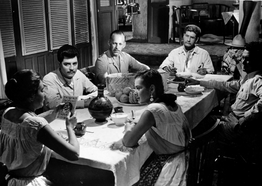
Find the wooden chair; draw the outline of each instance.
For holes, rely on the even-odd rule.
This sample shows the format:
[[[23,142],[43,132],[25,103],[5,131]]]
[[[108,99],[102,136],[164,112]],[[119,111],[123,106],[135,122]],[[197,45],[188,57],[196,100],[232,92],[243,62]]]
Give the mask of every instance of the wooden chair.
[[[95,66],[87,66],[89,67],[85,67],[79,70],[81,71],[81,72],[85,74],[88,79],[89,77],[89,79],[93,84],[97,85],[96,77],[95,72]]]
[[[218,176],[217,183],[218,186],[236,185],[240,186],[249,185],[260,185],[257,183],[261,183],[260,177],[262,161],[261,159],[262,155],[262,140],[261,131],[262,127],[261,125],[262,113],[257,113],[252,115],[247,119],[238,128],[234,129],[239,132],[240,137],[235,141],[227,141],[217,140],[217,146],[216,171]]]
[[[209,4],[208,6],[209,18],[205,20],[205,23],[207,27],[210,27],[215,28],[213,31],[215,32],[211,34],[220,35],[222,35],[218,32],[221,30],[215,30],[217,28],[217,27],[222,28],[223,33],[222,34],[224,38],[224,43],[225,41],[225,33],[226,35],[224,20],[223,22],[222,12],[227,12],[231,9],[230,8],[228,5],[222,4]]]
[[[175,36],[178,35],[179,39],[179,43],[182,44],[182,40],[184,29],[188,24],[198,24],[193,18],[194,15],[197,15],[197,11],[191,8],[190,6],[183,5],[180,7],[173,6],[172,8],[173,10],[173,40],[175,43]]]
[[[216,148],[216,144],[215,137],[214,133],[218,126],[219,120],[212,120],[207,126],[205,122],[205,127],[201,126],[197,126],[197,128],[192,130],[192,133],[193,137],[189,144],[189,164],[187,174],[187,184],[188,186],[205,185],[212,185],[213,178],[214,164],[216,156],[215,150]]]
[[[201,26],[202,19],[203,20],[208,19],[210,17],[208,8],[209,4],[206,2],[202,2],[198,3],[194,3],[190,6],[192,6],[192,9],[196,10],[198,12],[196,17],[195,15],[194,18],[197,22],[198,20],[198,25]]]
[[[0,163],[0,185],[3,186],[7,186],[7,182],[5,178],[5,177],[8,172],[7,168],[1,161]]]

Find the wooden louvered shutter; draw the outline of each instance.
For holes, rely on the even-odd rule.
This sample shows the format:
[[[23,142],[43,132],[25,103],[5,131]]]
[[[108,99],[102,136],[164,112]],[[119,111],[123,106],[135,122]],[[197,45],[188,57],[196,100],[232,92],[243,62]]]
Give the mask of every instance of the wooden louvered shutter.
[[[21,34],[22,48],[22,55],[25,55],[32,54],[40,52],[47,51],[47,41],[46,26],[45,17],[44,4],[44,0],[19,0],[18,3],[19,3],[20,25]]]
[[[87,0],[74,0],[74,20],[75,38],[75,42],[76,44],[83,43],[89,43],[89,36],[88,17],[88,7]]]
[[[62,45],[67,44],[72,44],[71,35],[71,30],[70,11],[70,7],[69,0],[50,0],[48,1],[49,5],[49,16],[50,30],[51,46],[51,50],[57,49],[61,47]]]
[[[0,27],[2,38],[3,47],[4,53],[4,57],[9,57],[14,56],[16,55],[15,44],[14,33],[13,24],[12,11],[11,4],[11,0],[1,0],[0,11]]]

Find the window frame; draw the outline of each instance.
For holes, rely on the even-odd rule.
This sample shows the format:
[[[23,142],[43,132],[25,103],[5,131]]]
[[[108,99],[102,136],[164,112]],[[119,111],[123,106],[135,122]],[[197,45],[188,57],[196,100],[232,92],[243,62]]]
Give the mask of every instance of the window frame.
[[[67,35],[67,41],[66,39],[58,45],[56,46],[54,43],[54,37],[58,37],[53,34],[52,25],[53,21],[51,16],[52,16],[50,1],[55,1],[53,0],[40,0],[38,1],[42,1],[43,8],[43,12],[44,16],[42,20],[43,20],[45,29],[45,41],[43,41],[43,42],[46,47],[42,50],[36,50],[32,52],[27,52],[26,49],[26,43],[24,35],[27,34],[24,32],[26,32],[23,20],[23,11],[21,5],[22,1],[29,2],[26,0],[17,0],[18,4],[19,27],[20,27],[21,46],[22,56],[28,56],[28,55],[56,50],[64,44],[78,45],[81,44],[89,44],[90,42],[90,25],[89,4],[87,1],[84,8],[83,7],[81,8],[86,9],[86,19],[82,20],[81,24],[86,24],[86,31],[84,31],[79,33],[77,33],[81,35],[81,33],[85,34],[85,36],[86,40],[77,41],[77,37],[76,28],[80,26],[75,19],[76,15],[75,14],[74,7],[77,3],[73,2],[79,0],[64,0],[67,4],[67,8],[66,13],[68,22],[67,27],[68,34]],[[34,19],[34,17],[32,14],[32,19]],[[78,5],[82,5],[81,3],[79,4],[78,2]]]

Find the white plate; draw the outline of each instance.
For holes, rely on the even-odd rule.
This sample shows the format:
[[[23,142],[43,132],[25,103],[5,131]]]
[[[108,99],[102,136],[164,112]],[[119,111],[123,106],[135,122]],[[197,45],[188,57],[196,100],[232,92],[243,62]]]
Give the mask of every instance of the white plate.
[[[177,72],[176,75],[178,77],[188,78],[192,77],[192,74],[189,72]]]
[[[117,100],[117,101],[120,105],[129,106],[144,106],[146,104],[141,104],[137,103],[135,104],[127,103],[123,103]]]
[[[192,85],[194,86],[189,86],[184,89],[187,94],[199,94],[203,92],[205,88],[203,86],[195,85],[196,86]]]

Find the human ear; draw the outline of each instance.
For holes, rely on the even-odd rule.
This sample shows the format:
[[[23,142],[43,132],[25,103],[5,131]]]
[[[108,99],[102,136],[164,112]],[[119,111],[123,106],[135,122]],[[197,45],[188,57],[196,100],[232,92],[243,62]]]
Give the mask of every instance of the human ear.
[[[154,94],[155,92],[155,85],[151,85],[149,89],[151,94]]]

